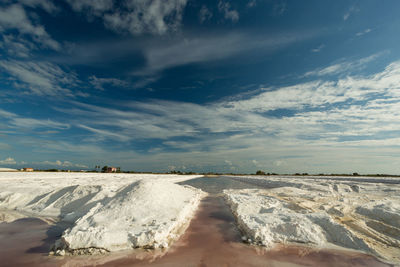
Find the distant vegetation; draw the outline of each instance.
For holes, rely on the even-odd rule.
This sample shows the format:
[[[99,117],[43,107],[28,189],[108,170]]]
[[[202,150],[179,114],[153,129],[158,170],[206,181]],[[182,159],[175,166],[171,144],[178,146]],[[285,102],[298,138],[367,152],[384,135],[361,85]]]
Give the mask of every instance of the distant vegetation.
[[[208,172],[200,172],[186,171],[174,170],[167,172],[155,172],[133,171],[121,171],[120,167],[116,167],[116,173],[127,173],[150,174],[165,174],[188,175],[211,175],[215,176],[222,175],[238,176],[242,175],[262,175],[269,176],[276,175],[299,176],[356,176],[379,177],[400,177],[400,175],[382,174],[359,174],[358,172],[354,172],[350,174],[348,173],[340,173],[342,174],[335,173],[325,174],[327,173],[310,174],[305,172],[301,173],[291,173],[281,174],[259,170],[252,174],[246,173],[230,173]],[[36,169],[33,171],[44,172],[90,172],[94,173],[99,172],[105,173],[108,169],[110,167],[106,165],[102,167],[98,165],[96,165],[95,169],[91,170],[65,170],[52,168],[50,169]]]

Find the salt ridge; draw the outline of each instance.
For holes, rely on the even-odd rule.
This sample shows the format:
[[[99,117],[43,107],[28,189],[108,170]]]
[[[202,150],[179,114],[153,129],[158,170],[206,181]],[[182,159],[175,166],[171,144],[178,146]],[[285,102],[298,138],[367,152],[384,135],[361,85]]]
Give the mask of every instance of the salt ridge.
[[[256,177],[237,177],[233,178],[244,182],[259,185],[267,189],[224,190],[226,200],[235,216],[240,227],[250,241],[270,248],[279,243],[302,243],[319,248],[327,248],[331,247],[358,250],[375,256],[391,263],[400,264],[400,179],[384,178],[385,179],[363,177],[346,181],[344,177],[337,179],[322,177],[281,177],[277,176],[267,177]],[[385,180],[389,181],[389,184],[384,184]]]
[[[62,222],[71,225],[64,232],[61,239],[57,241],[54,247],[54,251],[57,255],[72,254],[87,254],[99,252],[120,250],[138,247],[168,247],[173,240],[177,239],[192,217],[205,193],[198,189],[188,186],[177,185],[176,182],[195,178],[200,176],[168,175],[86,174],[73,173],[0,173],[0,207],[4,221],[10,221],[24,217],[56,217]]]

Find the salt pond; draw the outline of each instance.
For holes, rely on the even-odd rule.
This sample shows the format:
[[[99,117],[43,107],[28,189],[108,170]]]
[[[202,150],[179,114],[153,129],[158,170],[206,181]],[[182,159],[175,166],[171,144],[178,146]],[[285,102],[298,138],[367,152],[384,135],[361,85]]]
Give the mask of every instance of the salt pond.
[[[304,240],[275,237],[268,243],[261,243],[256,234],[261,225],[247,223],[243,218],[253,216],[255,222],[266,219],[261,214],[277,219],[281,218],[283,210],[292,217],[324,211],[336,223],[341,223],[343,238],[349,237],[363,242],[370,248],[370,241],[378,235],[396,239],[396,232],[385,232],[386,216],[372,217],[370,210],[396,208],[398,190],[394,179],[387,179],[391,185],[375,181],[335,179],[294,177],[235,177],[157,176],[74,174],[63,176],[36,173],[23,177],[20,172],[7,176],[0,175],[0,206],[5,210],[0,217],[9,222],[0,224],[0,243],[0,247],[6,248],[0,255],[12,265],[82,266],[93,265],[159,266],[163,265],[178,266],[220,265],[267,266],[385,266],[385,264],[361,252],[365,252],[395,263],[398,247],[382,246],[382,250],[362,249],[356,244],[355,250],[349,250],[345,243],[331,242],[334,246],[329,246],[331,239],[327,238]],[[138,249],[117,251],[106,255],[47,257],[48,248],[63,234],[65,241],[77,239],[68,244],[84,244],[89,242],[100,242],[98,247],[105,247],[103,235],[113,237],[114,233],[124,248],[136,246],[138,239],[126,239],[130,235],[140,236],[144,233],[143,240],[151,240],[141,247],[162,247],[173,246],[168,249],[156,248],[149,250]],[[365,225],[373,229],[375,235],[360,236],[351,226],[364,224],[359,222],[360,217],[365,220]],[[185,206],[181,222],[191,225],[179,225],[180,232],[173,231],[174,225],[168,215],[178,216]],[[340,212],[354,217],[349,221],[337,222]],[[153,202],[135,216],[130,210],[139,210],[143,203]],[[243,235],[251,241],[268,247],[250,245],[242,242]],[[37,220],[33,222],[22,218],[34,216],[46,221],[49,225]],[[132,225],[139,217],[149,222]],[[294,220],[285,226],[301,225],[300,221]],[[171,194],[176,195],[175,200],[165,201]],[[155,219],[151,217],[151,213],[163,215]],[[194,187],[209,193],[208,198],[198,190]],[[376,192],[385,192],[379,200]],[[301,207],[302,212],[295,214],[298,210],[292,207]],[[322,237],[325,226],[319,226]],[[165,235],[156,234],[159,228],[161,233],[173,233]],[[176,208],[175,212],[168,210],[168,206]],[[347,206],[351,206],[353,212],[348,213]],[[279,225],[279,220],[268,226]],[[306,230],[309,225],[304,225],[300,230]],[[249,205],[243,210],[240,205]],[[371,196],[375,202],[368,201]],[[117,250],[112,248],[112,243],[108,250]],[[268,220],[261,223],[268,225]]]

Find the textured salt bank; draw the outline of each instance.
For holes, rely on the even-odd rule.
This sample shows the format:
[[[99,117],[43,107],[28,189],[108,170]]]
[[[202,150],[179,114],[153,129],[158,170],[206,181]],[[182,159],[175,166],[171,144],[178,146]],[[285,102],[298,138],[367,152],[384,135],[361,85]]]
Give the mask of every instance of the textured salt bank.
[[[276,244],[304,243],[319,248],[331,248],[337,247],[356,250],[371,254],[392,263],[400,264],[400,193],[399,180],[389,179],[390,184],[380,183],[364,179],[345,181],[345,178],[339,180],[322,177],[314,177],[310,179],[291,177],[235,177],[240,181],[263,186],[270,189],[224,190],[225,197],[248,241],[272,248]]]
[[[192,217],[200,201],[205,194],[201,190],[186,186],[181,186],[174,183],[199,176],[155,175],[97,174],[61,173],[36,173],[32,174],[18,173],[1,173],[0,178],[0,207],[3,220],[10,221],[14,218],[21,218],[21,214],[32,217],[43,217],[54,216],[64,223],[70,223],[70,227],[66,229],[61,238],[55,245],[56,254],[63,254],[67,252],[80,254],[104,251],[113,251],[139,247],[167,247],[172,240],[176,239]]]
[[[61,243],[68,250],[97,248],[112,251],[120,250],[138,247],[157,248],[163,248],[168,247],[170,242],[179,236],[179,230],[189,222],[198,206],[201,199],[204,195],[200,190],[163,181],[146,181],[142,180],[121,188],[113,198],[100,201],[82,217],[78,219],[73,227],[65,231],[61,239]]]
[[[163,175],[141,174],[124,174],[90,173],[63,173],[41,172],[23,173],[25,172],[0,172],[0,210],[7,211],[17,211],[26,216],[37,217],[57,217],[63,220],[73,222],[77,219],[86,214],[93,204],[105,198],[113,198],[120,188],[141,180],[168,181],[174,183],[202,176],[188,175]]]

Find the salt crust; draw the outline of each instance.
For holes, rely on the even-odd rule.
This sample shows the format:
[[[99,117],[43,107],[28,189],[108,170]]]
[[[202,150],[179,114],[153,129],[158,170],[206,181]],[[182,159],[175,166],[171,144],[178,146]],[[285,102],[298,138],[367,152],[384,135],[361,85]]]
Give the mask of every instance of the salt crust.
[[[20,215],[10,216],[15,213],[38,217],[51,216],[56,216],[64,223],[70,223],[70,227],[65,230],[60,240],[56,242],[54,249],[56,254],[75,253],[81,254],[105,251],[113,251],[139,247],[155,248],[160,247],[168,247],[170,242],[178,237],[182,228],[190,221],[201,200],[206,195],[201,190],[188,186],[181,186],[174,183],[181,181],[198,177],[199,176],[163,175],[102,174],[61,173],[0,173],[0,208],[3,212],[9,210],[8,216],[3,215],[4,220],[11,221],[10,218],[20,219]]]
[[[400,178],[378,178],[362,177],[354,179],[354,177],[335,179],[335,177],[281,177],[277,176],[267,177],[256,177],[235,177],[234,179],[268,188],[264,189],[224,190],[225,197],[233,212],[241,229],[246,235],[245,240],[268,247],[272,247],[278,243],[304,243],[319,248],[327,248],[332,247],[356,250],[371,254],[391,263],[400,264]],[[390,183],[379,183],[379,181],[388,182]]]

